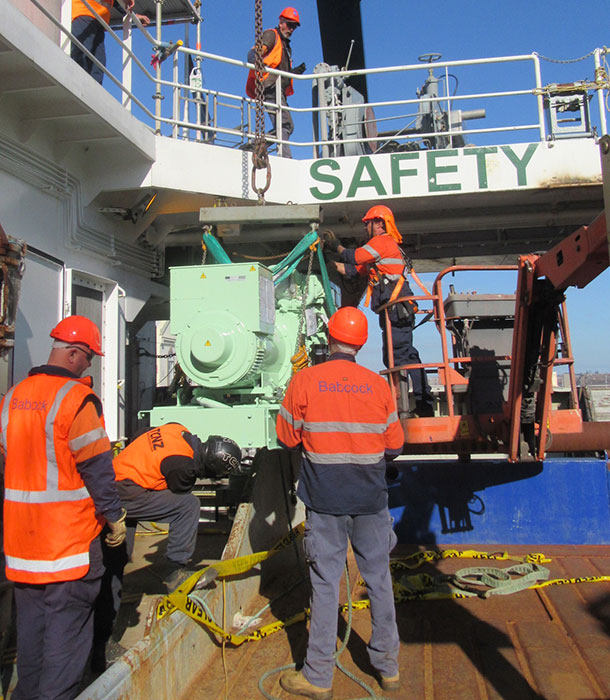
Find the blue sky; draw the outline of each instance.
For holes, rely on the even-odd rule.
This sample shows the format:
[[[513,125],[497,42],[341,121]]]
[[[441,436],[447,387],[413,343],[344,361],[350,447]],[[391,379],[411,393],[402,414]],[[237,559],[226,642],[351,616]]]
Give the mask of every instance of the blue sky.
[[[366,62],[368,68],[416,63],[419,55],[434,52],[442,54],[444,61],[536,53],[550,60],[542,60],[542,84],[593,79],[593,60],[575,61],[595,48],[610,44],[607,0],[583,0],[578,3],[566,0],[503,0],[451,2],[442,0],[431,6],[405,0],[362,0],[361,6]],[[608,344],[610,337],[610,270],[584,290],[568,290],[568,311],[577,371],[610,371]],[[242,60],[254,42],[254,3],[229,3],[203,2],[202,49],[208,52]],[[309,73],[322,58],[315,0],[308,0],[296,5],[303,25],[295,31],[292,41],[294,64],[305,60]],[[419,74],[398,78],[394,76],[369,82],[369,99],[376,100],[413,97],[423,78]],[[203,62],[204,86],[238,93],[243,90],[243,74],[236,69],[220,69],[210,62]],[[424,360],[435,360],[440,354],[438,335],[430,323],[416,331],[416,343]],[[463,283],[461,292],[478,287],[480,291],[506,293],[514,291],[514,278],[500,279],[495,275],[483,280],[472,278]],[[459,81],[458,94],[482,92],[489,87],[483,83],[491,74],[455,68]],[[511,65],[502,69],[500,90],[523,88],[523,66]],[[285,2],[263,0],[263,23],[265,28],[274,26]],[[290,105],[297,107],[311,105],[310,84],[298,84]],[[362,352],[367,364],[376,369],[380,366],[377,342]],[[183,27],[164,28],[164,39],[183,38]],[[146,64],[149,60],[150,48],[138,41],[135,48]],[[302,140],[309,138],[311,126],[297,121],[297,128],[307,128]],[[593,117],[596,122],[597,101],[595,97],[591,103]],[[195,46],[195,31],[190,28],[190,46]],[[434,274],[423,277],[431,285]]]

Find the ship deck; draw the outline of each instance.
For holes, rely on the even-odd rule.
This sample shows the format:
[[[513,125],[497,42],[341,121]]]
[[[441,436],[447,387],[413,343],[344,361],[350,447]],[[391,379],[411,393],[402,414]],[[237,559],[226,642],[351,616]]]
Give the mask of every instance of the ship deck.
[[[355,609],[347,647],[339,659],[344,666],[373,689],[381,697],[408,697],[439,700],[465,698],[520,700],[531,698],[582,700],[610,698],[610,668],[606,662],[610,649],[610,583],[599,582],[558,585],[487,598],[413,601],[398,603],[397,610],[401,646],[400,655],[401,691],[383,694],[376,682],[365,652],[370,630],[369,611]],[[262,697],[257,685],[265,672],[303,659],[307,637],[306,624],[301,622],[260,640],[235,647],[220,648],[182,697],[197,700],[227,700]],[[138,538],[136,555],[125,578],[124,603],[121,615],[121,645],[130,647],[145,631],[149,614],[161,590],[149,572],[149,567],[163,547],[163,536]],[[437,545],[436,549],[474,549],[486,552],[506,551],[520,557],[536,549],[551,558],[549,579],[610,575],[610,546],[542,546],[538,547],[483,545],[448,547]],[[245,605],[243,613],[252,616],[271,603],[261,616],[263,624],[289,617],[307,606],[308,587],[297,567],[276,579]],[[505,568],[513,561],[481,561],[459,558],[422,565],[416,573],[448,574],[465,567],[481,565]],[[198,551],[202,567],[220,558],[223,536],[217,533],[201,536]],[[333,687],[335,699],[368,697],[368,693],[336,669]],[[350,557],[350,583],[353,601],[367,596],[359,583],[355,562]],[[279,672],[266,679],[264,689],[274,698],[293,697],[279,687]],[[404,557],[422,547],[399,545],[392,557]],[[340,615],[339,638],[345,636],[347,615]],[[341,603],[346,601],[345,581],[341,589]],[[224,628],[229,629],[232,621],[227,619]],[[288,595],[281,595],[295,585]]]

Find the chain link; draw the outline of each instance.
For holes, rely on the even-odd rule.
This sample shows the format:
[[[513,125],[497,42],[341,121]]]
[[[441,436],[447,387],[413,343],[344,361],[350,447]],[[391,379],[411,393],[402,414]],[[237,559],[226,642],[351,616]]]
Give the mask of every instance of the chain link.
[[[316,244],[314,243],[310,248],[310,254],[308,263],[308,267],[304,284],[302,301],[301,312],[297,329],[297,335],[294,355],[296,355],[300,347],[304,342],[304,334],[303,329],[306,313],[306,308],[309,289],[309,282],[312,271],[313,262]]]
[[[265,117],[263,105],[264,99],[263,74],[264,70],[263,55],[263,44],[262,39],[263,35],[262,20],[262,0],[255,0],[255,135],[252,154],[252,189],[258,194],[258,204],[265,204],[264,194],[269,188],[271,180],[271,168],[268,155],[264,129]],[[256,172],[260,169],[266,169],[266,181],[264,187],[258,187],[256,183]]]
[[[559,59],[553,59],[534,52],[540,59],[551,63],[564,64],[576,63],[585,60],[590,57],[594,55],[595,50],[593,50],[581,57],[573,59],[567,59],[563,60]]]
[[[205,265],[207,256],[207,252],[208,250],[206,245],[202,239],[201,245],[202,251],[202,258],[201,265]],[[206,224],[203,228],[205,234],[206,233],[211,234],[212,230],[212,226]]]

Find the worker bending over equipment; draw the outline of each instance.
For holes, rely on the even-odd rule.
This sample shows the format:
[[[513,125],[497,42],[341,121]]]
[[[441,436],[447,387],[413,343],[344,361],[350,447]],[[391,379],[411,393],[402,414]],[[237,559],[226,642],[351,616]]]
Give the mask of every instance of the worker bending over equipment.
[[[171,589],[184,580],[186,564],[192,556],[195,548],[200,511],[200,500],[192,493],[196,480],[204,477],[220,478],[239,468],[242,451],[232,439],[211,435],[204,443],[179,423],[169,423],[148,430],[133,441],[113,460],[120,500],[127,513],[128,529],[128,547],[132,550],[136,521],[154,521],[169,523],[169,530],[166,554],[167,566],[165,583]]]
[[[307,650],[302,671],[286,671],[280,678],[281,687],[290,693],[320,700],[332,699],[332,681],[335,663],[340,579],[345,565],[349,539],[352,545],[359,571],[365,581],[370,600],[372,631],[368,647],[370,661],[384,690],[397,690],[399,686],[398,654],[399,642],[388,555],[397,542],[389,512],[385,462],[402,453],[404,438],[388,383],[380,376],[356,363],[355,356],[367,339],[367,319],[361,311],[352,307],[342,307],[332,316],[328,323],[330,354],[329,361],[302,370],[293,376],[278,415],[276,426],[278,439],[285,448],[301,448],[302,464],[297,493],[306,506],[306,524],[304,544],[311,582],[311,616]]]
[[[125,514],[122,510],[114,480],[111,447],[104,426],[101,402],[92,389],[92,377],[82,377],[95,355],[102,355],[100,332],[93,322],[83,316],[73,315],[63,320],[49,333],[54,340],[47,364],[31,369],[27,378],[10,389],[0,404],[1,447],[4,458],[4,543],[7,579],[14,581],[17,616],[17,686],[12,697],[16,699],[43,698],[70,700],[77,695],[91,647],[93,635],[93,611],[103,572],[100,533],[105,522],[110,526],[105,543],[114,548],[125,540]]]
[[[120,604],[124,568],[133,553],[137,521],[150,521],[170,524],[164,563],[160,575],[169,593],[176,588],[194,572],[186,567],[195,550],[200,513],[200,501],[192,492],[197,480],[203,478],[221,478],[238,469],[241,461],[241,449],[232,439],[211,435],[204,443],[180,423],[169,423],[145,430],[114,458],[114,467],[121,503],[127,514],[127,536],[126,549],[105,553],[106,572],[96,611],[94,650],[92,665],[93,671],[103,671],[106,663],[113,660],[117,652],[117,644],[109,643]],[[119,646],[118,653],[124,651]]]
[[[376,205],[369,209],[362,220],[365,224],[367,240],[364,245],[355,249],[345,248],[331,230],[323,233],[325,245],[339,255],[341,262],[334,263],[338,273],[351,278],[359,274],[368,277],[368,287],[365,305],[370,301],[372,310],[379,314],[379,322],[382,332],[384,365],[389,368],[388,343],[386,332],[385,314],[378,312],[381,306],[400,297],[413,296],[407,278],[409,266],[399,245],[403,239],[396,227],[393,213],[386,205]],[[388,314],[390,322],[394,365],[421,364],[419,353],[413,345],[413,332],[416,304],[408,300],[388,307]],[[402,417],[429,417],[434,415],[433,400],[425,371],[421,369],[409,369],[408,374],[411,379],[415,403],[413,411],[409,412],[406,401]],[[405,373],[401,372],[401,396],[408,397],[408,383]]]

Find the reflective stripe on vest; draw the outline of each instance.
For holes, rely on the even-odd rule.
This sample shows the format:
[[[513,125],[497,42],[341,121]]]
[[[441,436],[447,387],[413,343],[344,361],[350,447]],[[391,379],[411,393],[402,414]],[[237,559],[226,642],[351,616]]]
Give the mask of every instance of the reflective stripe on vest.
[[[77,489],[59,489],[59,473],[53,433],[54,429],[54,422],[62,402],[69,391],[80,383],[73,381],[68,381],[57,392],[53,403],[47,415],[45,424],[47,468],[46,473],[46,491],[30,491],[5,488],[5,500],[26,503],[50,503],[80,500],[91,497],[86,487]],[[4,449],[6,450],[5,436],[8,432],[10,403],[15,386],[7,394],[3,405],[2,416],[2,440]],[[88,442],[93,442],[103,435],[103,429],[100,436],[100,431],[93,431],[87,435],[91,436]],[[96,437],[91,437],[93,432]],[[86,436],[81,436],[80,441]],[[83,446],[88,443],[84,442]]]
[[[6,564],[8,568],[36,573],[56,573],[69,570],[78,567],[89,565],[89,552],[73,555],[55,560],[41,560],[25,559],[13,556],[6,555]]]

